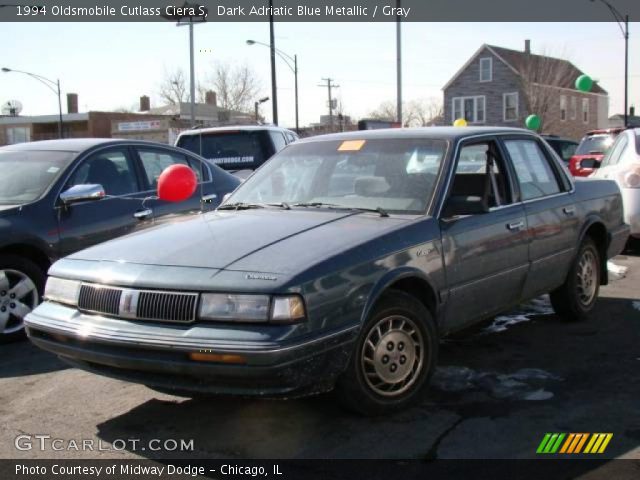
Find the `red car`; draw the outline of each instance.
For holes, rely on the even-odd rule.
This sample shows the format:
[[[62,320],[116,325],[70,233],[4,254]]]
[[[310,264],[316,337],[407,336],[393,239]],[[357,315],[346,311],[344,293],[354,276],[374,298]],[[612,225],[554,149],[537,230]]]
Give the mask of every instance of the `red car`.
[[[593,163],[593,159],[599,164],[619,133],[625,130],[622,126],[616,128],[593,130],[586,133],[569,162],[569,169],[572,175],[577,177],[580,176],[585,177],[590,175],[594,172]],[[584,160],[585,166],[581,165]]]

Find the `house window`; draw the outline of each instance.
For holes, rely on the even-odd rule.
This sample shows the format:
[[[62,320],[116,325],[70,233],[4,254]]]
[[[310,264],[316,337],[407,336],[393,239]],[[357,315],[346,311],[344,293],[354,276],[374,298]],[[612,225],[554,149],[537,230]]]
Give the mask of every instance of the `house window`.
[[[452,122],[459,118],[463,118],[470,123],[485,123],[485,110],[486,104],[484,96],[471,96],[469,97],[454,97],[452,100]]]
[[[570,98],[570,116],[571,120],[575,120],[577,117],[577,98],[573,96],[571,97]]]
[[[492,57],[480,58],[480,75],[479,82],[488,82],[492,81]]]
[[[561,95],[560,98],[560,118],[562,121],[566,121],[567,117],[567,98],[565,95]]]
[[[518,104],[519,96],[517,92],[507,93],[503,94],[503,121],[514,121],[518,119]]]
[[[583,98],[582,101],[582,117],[583,121],[585,124],[589,122],[589,113],[590,106],[589,99],[587,98]]]
[[[6,129],[7,139],[7,144],[12,145],[10,144],[24,143],[30,141],[30,127],[10,127]]]

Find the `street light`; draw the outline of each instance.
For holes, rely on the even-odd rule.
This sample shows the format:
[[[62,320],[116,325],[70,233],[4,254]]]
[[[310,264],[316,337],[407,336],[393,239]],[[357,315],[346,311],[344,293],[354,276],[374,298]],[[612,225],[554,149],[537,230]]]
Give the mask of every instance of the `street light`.
[[[24,71],[12,69],[4,67],[0,70],[5,73],[15,72],[16,73],[21,73],[30,76],[44,84],[48,88],[56,94],[58,98],[59,111],[59,115],[58,130],[59,138],[63,138],[63,128],[62,111],[61,96],[60,83],[59,78],[55,81],[49,79],[45,77],[32,73]],[[54,89],[53,87],[57,87]]]
[[[275,53],[279,56],[292,71],[294,73],[295,83],[295,129],[298,134],[299,132],[299,114],[298,91],[298,76],[297,55],[292,56],[286,53],[279,49],[274,48]],[[253,40],[246,40],[247,45],[253,45],[258,44],[267,47],[271,47],[268,44],[261,42]]]
[[[629,29],[628,23],[629,21],[629,15],[623,15],[611,4],[606,0],[598,0],[602,3],[610,10],[620,29],[625,41],[625,75],[624,82],[625,80],[624,95],[624,123],[625,127],[628,127],[628,51]],[[591,0],[589,1],[595,2],[595,0]]]
[[[259,105],[269,100],[269,97],[264,97],[254,103],[255,113],[255,117],[256,123],[258,123],[259,115]]]

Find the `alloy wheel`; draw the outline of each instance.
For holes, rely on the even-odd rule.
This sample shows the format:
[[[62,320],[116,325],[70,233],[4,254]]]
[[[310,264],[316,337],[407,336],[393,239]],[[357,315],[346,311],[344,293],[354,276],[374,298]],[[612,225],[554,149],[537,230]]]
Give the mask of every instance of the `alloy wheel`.
[[[597,269],[598,268],[595,255],[592,251],[587,249],[583,253],[578,264],[577,273],[577,292],[579,301],[584,305],[589,305],[592,301],[596,293],[598,280]]]
[[[424,353],[424,342],[419,329],[411,318],[400,315],[392,315],[382,319],[370,329],[364,342],[361,353],[361,367],[367,384],[376,394],[387,397],[392,397],[400,395],[407,391],[416,381],[422,369]]]
[[[24,328],[24,317],[34,309],[38,303],[38,293],[37,288],[33,281],[26,275],[20,271],[9,269],[4,270],[0,270],[0,335],[8,335],[19,331]]]

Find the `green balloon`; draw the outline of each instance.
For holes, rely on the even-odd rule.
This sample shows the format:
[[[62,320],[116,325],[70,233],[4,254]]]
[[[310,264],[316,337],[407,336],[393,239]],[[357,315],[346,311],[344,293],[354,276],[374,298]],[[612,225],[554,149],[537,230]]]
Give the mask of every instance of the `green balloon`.
[[[528,129],[532,130],[537,131],[540,127],[541,122],[539,116],[532,114],[527,117],[525,121],[525,124]]]
[[[575,82],[575,86],[577,90],[584,92],[589,92],[591,89],[593,85],[593,80],[587,75],[583,74],[578,77],[577,78]]]

